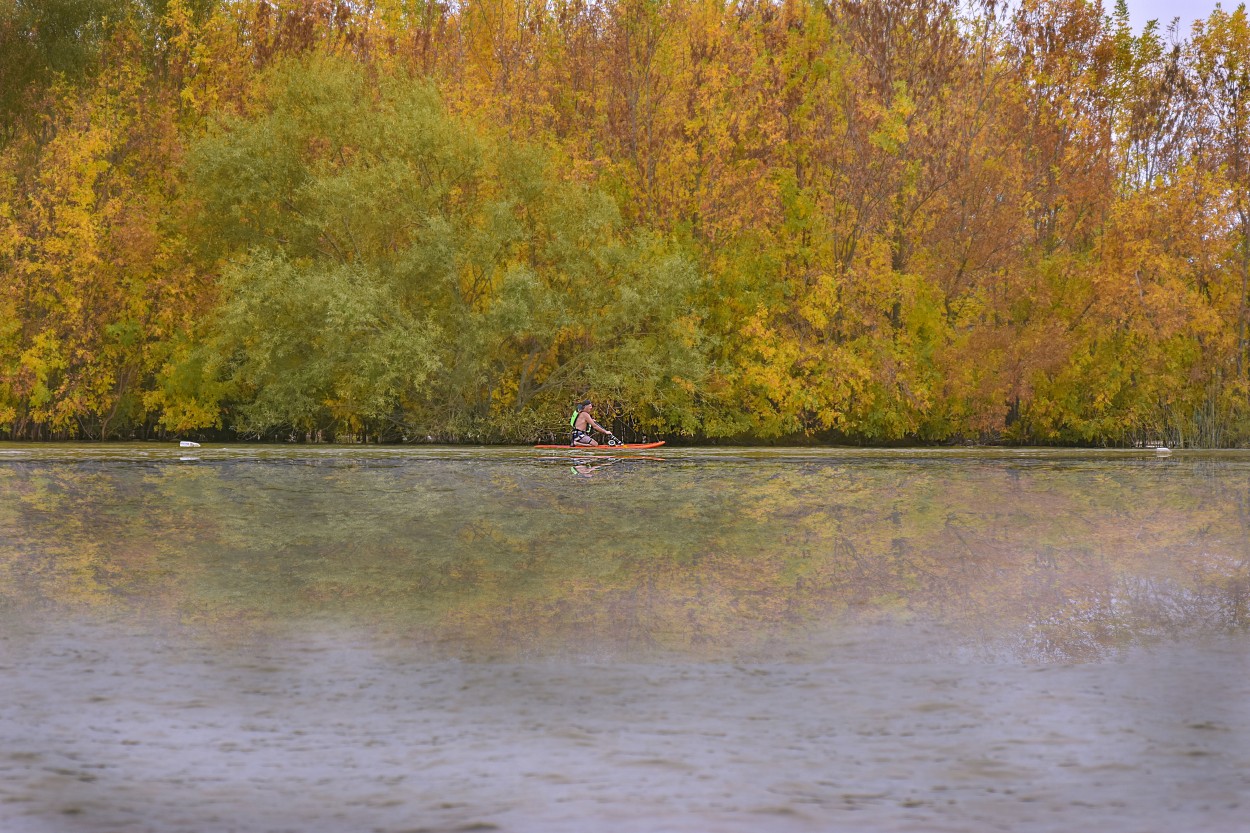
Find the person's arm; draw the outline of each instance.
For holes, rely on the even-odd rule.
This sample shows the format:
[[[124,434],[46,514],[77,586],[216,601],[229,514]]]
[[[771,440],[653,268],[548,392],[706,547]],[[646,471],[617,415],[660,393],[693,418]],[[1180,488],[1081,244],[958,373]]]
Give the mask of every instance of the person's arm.
[[[613,436],[610,431],[604,428],[591,417],[589,420],[591,426],[592,426],[602,433],[609,436]]]

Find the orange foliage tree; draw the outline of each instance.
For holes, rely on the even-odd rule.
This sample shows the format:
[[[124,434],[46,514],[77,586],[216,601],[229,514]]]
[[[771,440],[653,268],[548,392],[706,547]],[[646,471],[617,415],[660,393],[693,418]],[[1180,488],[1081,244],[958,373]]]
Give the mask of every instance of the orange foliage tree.
[[[1108,9],[1098,0],[1023,0],[1018,4],[940,0],[370,0],[93,0],[0,19],[6,86],[0,106],[0,422],[8,437],[129,436],[170,426],[231,428],[221,392],[176,393],[205,350],[205,331],[230,265],[186,223],[197,215],[186,177],[186,149],[222,120],[254,117],[268,66],[306,52],[357,62],[375,90],[411,77],[434,87],[452,116],[507,145],[538,147],[564,183],[610,197],[624,235],[657,241],[699,270],[699,291],[681,325],[702,352],[702,373],[631,388],[624,369],[610,386],[624,413],[647,413],[649,429],[706,438],[940,442],[974,439],[1103,445],[1152,441],[1219,446],[1250,441],[1250,28],[1242,6],[1164,34],[1153,24],[1134,34],[1123,3]],[[60,31],[45,21],[87,14],[73,62],[39,64],[33,44]],[[534,374],[501,363],[483,390],[526,390]],[[522,439],[530,436],[494,411],[484,435]],[[524,330],[537,344],[553,337],[536,318]],[[656,335],[638,328],[637,357]],[[665,385],[685,395],[648,402]],[[480,311],[507,299],[488,292]]]

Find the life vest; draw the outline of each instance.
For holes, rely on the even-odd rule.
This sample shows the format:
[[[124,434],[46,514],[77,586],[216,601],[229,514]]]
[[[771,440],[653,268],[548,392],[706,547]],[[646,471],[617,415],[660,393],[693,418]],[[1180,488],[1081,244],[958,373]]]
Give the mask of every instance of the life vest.
[[[569,423],[571,427],[575,427],[576,420],[580,414],[580,410],[575,409],[575,410],[570,418]]]

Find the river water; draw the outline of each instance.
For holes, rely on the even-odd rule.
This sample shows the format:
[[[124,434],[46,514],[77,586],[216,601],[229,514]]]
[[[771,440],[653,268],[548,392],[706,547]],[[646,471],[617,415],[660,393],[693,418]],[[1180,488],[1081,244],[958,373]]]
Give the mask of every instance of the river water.
[[[613,458],[521,449],[0,445],[0,829],[10,833],[102,831],[1072,831],[1250,831],[1250,452],[1155,454],[1151,452],[671,449]]]

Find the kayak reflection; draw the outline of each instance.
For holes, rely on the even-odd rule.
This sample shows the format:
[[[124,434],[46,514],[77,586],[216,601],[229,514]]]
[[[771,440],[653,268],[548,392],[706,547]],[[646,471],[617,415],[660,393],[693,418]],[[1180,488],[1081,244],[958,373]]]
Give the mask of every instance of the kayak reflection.
[[[589,478],[593,477],[602,470],[621,463],[655,462],[664,459],[659,457],[649,457],[632,455],[627,457],[598,456],[573,458],[570,469],[572,473],[581,478]],[[623,471],[629,470],[632,466],[626,465],[617,470]]]

